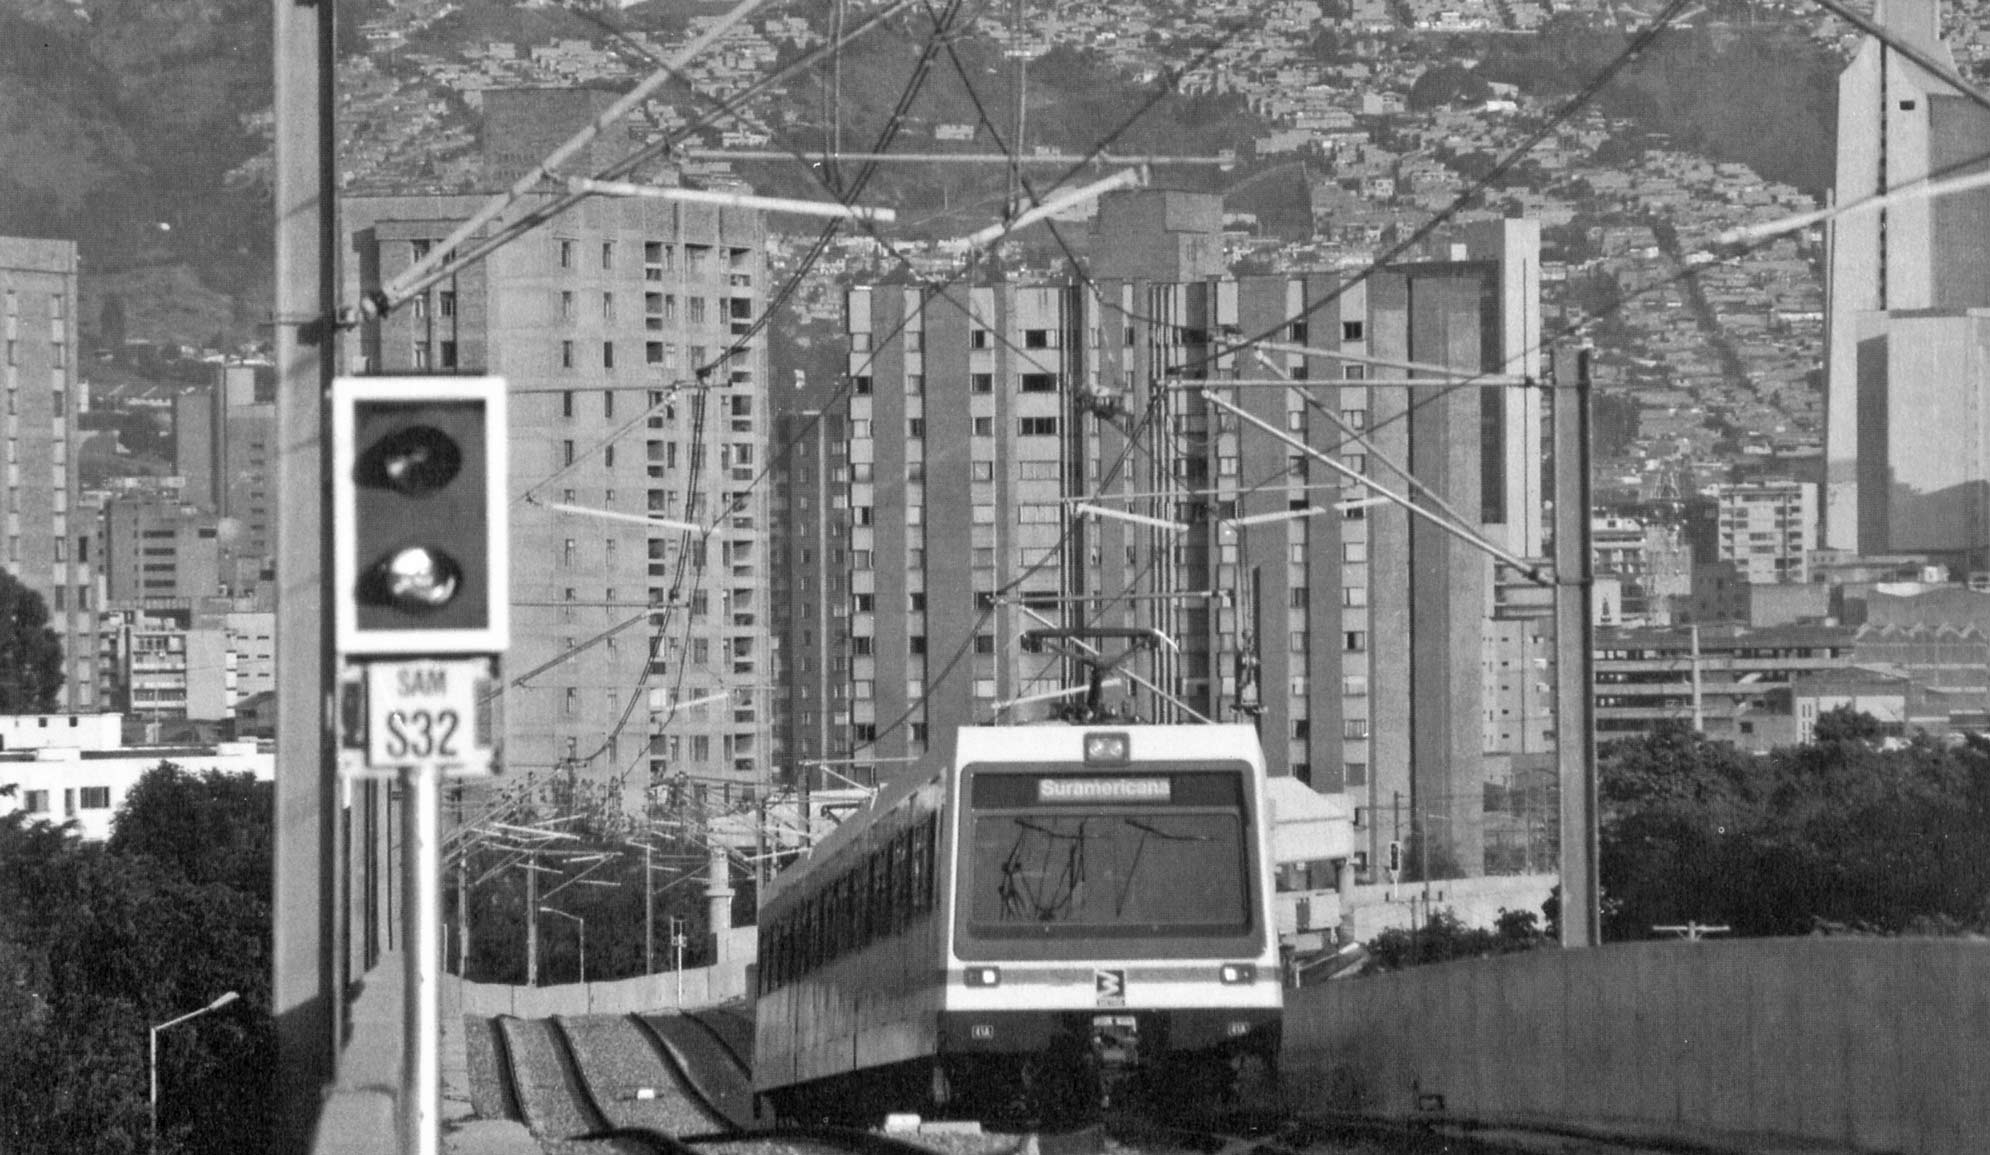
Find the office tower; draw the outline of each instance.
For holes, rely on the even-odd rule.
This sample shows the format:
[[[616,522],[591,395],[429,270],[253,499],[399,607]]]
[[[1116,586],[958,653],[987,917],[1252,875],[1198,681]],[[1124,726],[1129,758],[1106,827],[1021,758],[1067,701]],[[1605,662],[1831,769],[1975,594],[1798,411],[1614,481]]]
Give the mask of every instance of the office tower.
[[[1829,226],[1825,545],[1870,554],[1924,550],[1981,561],[1990,549],[1990,424],[1985,418],[1985,394],[1990,384],[1990,253],[1981,242],[1990,231],[1990,191],[1979,190],[1900,202],[1882,210],[1844,213]],[[1836,200],[1842,208],[1874,196],[1910,189],[1919,182],[1983,171],[1990,160],[1990,114],[1874,37],[1867,40],[1840,77]],[[1898,37],[1954,68],[1948,46],[1938,38],[1937,0],[1880,0],[1874,17]]]
[[[217,514],[220,589],[232,595],[252,595],[273,576],[275,496],[273,491],[276,423],[274,402],[258,387],[257,368],[247,365],[217,366],[210,386],[186,389],[172,398],[175,472],[183,479],[182,497],[193,508]]]
[[[0,385],[5,394],[4,477],[0,477],[0,565],[46,602],[51,626],[63,643],[65,680],[58,709],[80,711],[96,708],[97,623],[89,542],[94,535],[93,512],[81,508],[76,453],[79,403],[75,354],[78,262],[74,242],[0,237],[0,324],[4,324],[5,358]]]
[[[512,632],[503,700],[507,775],[572,775],[637,813],[650,786],[676,785],[713,799],[751,795],[768,776],[769,690],[765,340],[753,328],[767,288],[765,233],[758,213],[657,201],[595,199],[553,219],[359,329],[348,342],[347,370],[377,375],[492,374],[509,383]],[[345,199],[348,299],[357,300],[411,266],[486,202],[486,196],[366,195]],[[546,197],[529,197],[491,228],[543,207]],[[643,523],[651,517],[702,527],[698,532]]]
[[[1500,751],[1488,740],[1486,651],[1507,644],[1546,654],[1535,630],[1496,631],[1501,581],[1490,556],[1384,502],[1287,441],[1288,436],[1400,491],[1381,457],[1407,467],[1474,531],[1537,557],[1542,536],[1540,427],[1532,390],[1408,384],[1416,376],[1527,372],[1539,361],[1533,224],[1498,221],[1357,282],[1329,274],[1228,277],[1220,259],[1216,197],[1159,191],[1108,197],[1088,276],[1050,280],[856,286],[848,292],[847,461],[838,460],[828,418],[812,428],[821,443],[791,456],[790,501],[827,481],[809,531],[828,572],[814,627],[791,623],[782,636],[784,684],[820,679],[830,722],[810,733],[824,757],[856,760],[859,776],[887,776],[898,759],[949,751],[956,726],[1050,718],[1081,700],[1089,666],[1071,640],[1026,637],[1043,629],[1137,629],[1163,640],[1115,664],[1106,702],[1142,721],[1255,721],[1273,770],[1346,797],[1363,811],[1374,861],[1389,842],[1428,830],[1437,866],[1478,874],[1486,861],[1478,830],[1491,753],[1538,752],[1552,718],[1527,718],[1535,737]],[[1131,643],[1101,636],[1092,643],[1110,661]],[[1267,337],[1308,351],[1261,351],[1246,340]],[[835,413],[837,399],[810,394],[809,408]]]
[[[145,599],[191,599],[215,596],[220,590],[220,549],[218,520],[214,515],[157,494],[113,497],[104,507],[102,557],[99,565],[104,581],[104,595],[108,602],[139,601]]]

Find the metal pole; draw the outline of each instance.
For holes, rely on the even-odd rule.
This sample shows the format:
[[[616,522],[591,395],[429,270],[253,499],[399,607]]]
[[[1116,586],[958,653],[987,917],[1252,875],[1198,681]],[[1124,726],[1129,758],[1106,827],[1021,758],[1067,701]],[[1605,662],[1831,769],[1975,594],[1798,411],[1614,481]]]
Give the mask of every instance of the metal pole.
[[[651,975],[654,971],[654,941],[653,848],[646,843],[644,849],[645,931],[645,976]]]
[[[437,1155],[440,1149],[439,984],[442,955],[440,904],[440,765],[428,764],[403,769],[403,853],[404,1051],[402,1101],[403,1151],[411,1155]]]
[[[159,1095],[158,1052],[159,1026],[149,1027],[148,1071],[149,1093],[149,1150],[157,1155],[159,1142]]]
[[[277,391],[276,668],[279,685],[274,827],[272,1008],[278,1057],[272,1151],[303,1152],[311,1146],[325,1089],[334,1077],[338,1049],[337,1012],[347,964],[340,948],[338,915],[344,899],[336,825],[340,807],[328,727],[331,646],[325,613],[327,501],[323,412],[335,366],[333,343],[337,288],[334,55],[334,4],[306,0],[272,0],[274,55],[274,352],[279,379]]]
[[[1590,454],[1590,371],[1588,350],[1556,352],[1555,379],[1559,387],[1554,390],[1554,596],[1556,659],[1557,760],[1561,790],[1561,942],[1566,948],[1600,945],[1600,882],[1598,877],[1597,788],[1594,745],[1591,616],[1592,588]]]
[[[533,853],[527,862],[526,897],[527,979],[527,987],[536,987],[538,983],[539,960],[537,879],[538,869],[537,854]]]

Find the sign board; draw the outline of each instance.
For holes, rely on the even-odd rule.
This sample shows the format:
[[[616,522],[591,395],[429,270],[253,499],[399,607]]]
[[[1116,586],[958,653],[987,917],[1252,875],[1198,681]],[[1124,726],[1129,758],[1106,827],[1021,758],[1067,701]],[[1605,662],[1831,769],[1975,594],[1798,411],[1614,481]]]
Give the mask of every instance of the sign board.
[[[346,728],[342,766],[350,775],[385,776],[406,768],[432,766],[451,776],[481,776],[493,773],[494,738],[489,697],[494,678],[494,663],[488,659],[406,659],[367,662],[356,677],[347,678],[342,692],[363,699],[341,710]]]

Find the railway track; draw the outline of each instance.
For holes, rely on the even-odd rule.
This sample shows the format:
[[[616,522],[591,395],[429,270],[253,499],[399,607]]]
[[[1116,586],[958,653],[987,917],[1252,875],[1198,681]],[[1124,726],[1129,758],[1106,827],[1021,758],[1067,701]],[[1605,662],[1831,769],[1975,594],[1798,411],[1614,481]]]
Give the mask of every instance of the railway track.
[[[1487,1131],[1437,1115],[1405,1123],[1348,1117],[1301,1119],[1271,1108],[1189,1113],[1122,1107],[1097,1124],[1059,1132],[982,1132],[973,1126],[890,1134],[833,1126],[760,1126],[751,1121],[746,1059],[728,1041],[724,1027],[691,1015],[655,1014],[521,1020],[505,1017],[488,1021],[500,1087],[480,1100],[523,1121],[550,1155],[579,1155],[606,1151],[694,1155],[1402,1155],[1425,1152],[1470,1155],[1510,1152],[1627,1152],[1629,1146],[1510,1130]],[[744,1102],[748,1118],[737,1117]]]

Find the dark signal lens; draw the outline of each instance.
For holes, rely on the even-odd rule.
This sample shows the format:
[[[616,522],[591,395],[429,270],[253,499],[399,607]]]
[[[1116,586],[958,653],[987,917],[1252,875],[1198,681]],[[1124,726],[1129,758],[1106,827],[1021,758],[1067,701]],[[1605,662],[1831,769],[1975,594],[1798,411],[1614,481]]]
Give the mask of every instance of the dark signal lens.
[[[463,453],[456,441],[440,430],[428,425],[414,425],[388,435],[375,444],[360,465],[357,481],[363,485],[391,488],[407,496],[420,497],[443,488],[459,474],[463,466]]]

